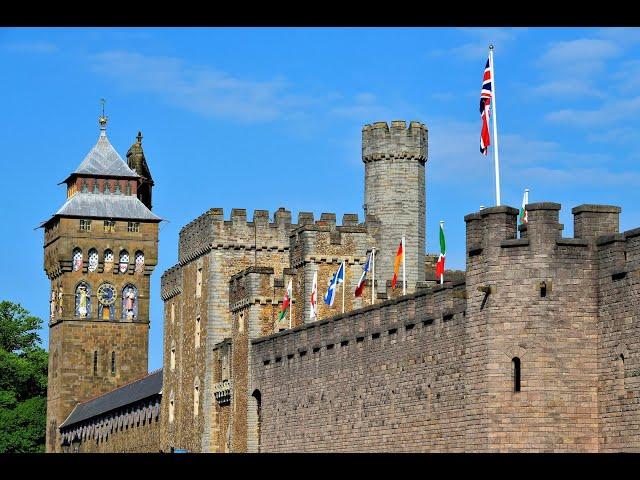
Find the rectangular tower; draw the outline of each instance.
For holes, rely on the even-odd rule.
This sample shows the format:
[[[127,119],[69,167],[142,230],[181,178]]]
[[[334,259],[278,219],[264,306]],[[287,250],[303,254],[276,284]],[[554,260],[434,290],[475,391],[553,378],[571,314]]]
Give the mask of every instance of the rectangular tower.
[[[50,303],[50,317],[46,452],[61,452],[59,428],[77,403],[102,394],[147,374],[150,285],[150,277],[157,262],[158,222],[162,220],[150,211],[136,196],[141,177],[126,165],[107,139],[104,126],[107,120],[102,117],[100,139],[79,167],[67,179],[67,201],[52,217],[41,225],[45,230],[44,253],[44,268],[51,282]]]

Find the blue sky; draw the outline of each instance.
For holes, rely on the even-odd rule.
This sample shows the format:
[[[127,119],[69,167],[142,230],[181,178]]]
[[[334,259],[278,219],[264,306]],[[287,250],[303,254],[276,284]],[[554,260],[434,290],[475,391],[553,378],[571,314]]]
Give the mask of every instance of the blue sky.
[[[107,99],[108,138],[123,157],[140,129],[146,156],[155,181],[154,212],[168,220],[161,225],[159,263],[153,277],[149,369],[162,366],[162,304],[159,294],[161,273],[176,262],[179,228],[210,207],[246,208],[250,218],[254,209],[289,208],[296,219],[298,211],[344,213],[362,213],[364,172],[360,157],[361,128],[364,124],[394,119],[419,120],[429,127],[429,158],[427,166],[427,251],[437,252],[438,220],[446,220],[448,267],[464,269],[464,215],[495,204],[492,157],[479,155],[479,96],[488,43],[495,43],[495,67],[500,143],[502,203],[519,207],[524,188],[531,188],[530,201],[561,202],[565,236],[573,236],[571,208],[584,202],[621,205],[621,230],[640,226],[637,188],[640,184],[640,148],[636,135],[640,121],[640,29],[523,28],[375,28],[21,29],[0,29],[0,89],[2,96],[0,139],[3,173],[0,247],[5,253],[0,278],[0,298],[16,301],[43,319],[47,319],[49,283],[43,270],[43,231],[33,229],[64,203],[65,189],[58,185],[81,161],[98,139],[99,98]],[[45,346],[48,338],[46,328],[41,331]]]

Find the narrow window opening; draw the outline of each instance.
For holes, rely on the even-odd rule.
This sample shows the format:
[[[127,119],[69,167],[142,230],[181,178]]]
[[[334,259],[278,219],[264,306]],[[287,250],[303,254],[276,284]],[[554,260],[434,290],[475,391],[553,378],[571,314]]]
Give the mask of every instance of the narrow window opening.
[[[521,392],[521,360],[517,357],[512,358],[513,372],[513,384],[514,392]]]
[[[542,298],[546,297],[547,293],[547,286],[546,282],[542,281],[540,287],[540,297]]]
[[[194,389],[194,408],[193,406],[194,412],[194,417],[197,417],[199,413],[199,386],[195,384]]]
[[[380,337],[380,333],[378,332],[372,334],[372,339],[378,339]]]
[[[116,356],[115,351],[112,351],[111,362],[111,374],[114,375],[115,375],[116,371]]]
[[[170,353],[170,365],[171,371],[174,371],[175,369],[176,355],[176,349],[175,345],[172,345]]]
[[[197,268],[196,287],[196,296],[197,298],[201,297],[202,291],[202,267]]]
[[[98,361],[98,352],[96,351],[94,351],[93,360],[93,375],[97,375]]]
[[[201,327],[200,317],[196,317],[195,334],[195,347],[198,348],[200,347],[200,343]]]

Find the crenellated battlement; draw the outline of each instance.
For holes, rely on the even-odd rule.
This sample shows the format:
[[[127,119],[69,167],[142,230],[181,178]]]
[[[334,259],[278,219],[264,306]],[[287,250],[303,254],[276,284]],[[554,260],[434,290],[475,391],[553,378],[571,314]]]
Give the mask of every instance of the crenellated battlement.
[[[176,264],[164,272],[161,277],[161,297],[163,301],[165,301],[181,293],[182,293],[182,270],[180,265]]]
[[[320,219],[312,223],[302,223],[292,230],[290,235],[291,255],[291,267],[296,268],[309,262],[320,263],[338,263],[343,260],[352,263],[359,263],[375,244],[375,240],[370,234],[366,225],[359,223],[358,214],[343,214],[342,225],[336,225],[336,213],[322,213]]]
[[[391,127],[385,122],[376,122],[372,124],[365,125],[362,130],[362,158],[364,162],[374,161],[386,158],[415,158],[423,163],[427,161],[427,141],[428,129],[423,123],[412,121],[407,129],[406,121],[396,120],[391,122]]]
[[[270,222],[271,215],[268,210],[254,210],[252,221],[248,221],[246,209],[235,208],[231,210],[229,218],[225,221],[223,208],[212,208],[188,224],[180,231],[179,250],[179,263],[184,264],[213,249],[259,250],[270,250],[287,251],[290,230],[298,225],[291,223],[291,212],[282,207],[273,213],[273,222]]]

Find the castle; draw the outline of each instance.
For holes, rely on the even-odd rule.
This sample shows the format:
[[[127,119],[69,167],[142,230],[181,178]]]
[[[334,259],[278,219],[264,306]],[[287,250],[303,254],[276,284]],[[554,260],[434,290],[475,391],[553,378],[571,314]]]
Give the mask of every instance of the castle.
[[[466,216],[466,272],[445,272],[445,284],[436,283],[433,255],[425,255],[427,128],[417,121],[367,124],[362,131],[362,156],[365,172],[364,215],[346,214],[338,225],[335,214],[300,213],[295,224],[288,210],[256,210],[249,221],[245,209],[233,209],[226,220],[222,209],[212,208],[181,229],[177,264],[162,274],[161,296],[164,303],[163,369],[147,375],[149,278],[157,261],[157,216],[151,212],[151,178],[139,137],[123,161],[109,144],[103,129],[97,145],[68,180],[68,202],[45,224],[45,268],[52,284],[47,450],[78,452],[186,451],[199,452],[394,452],[595,452],[640,450],[640,228],[619,233],[619,206],[583,205],[574,208],[574,238],[563,238],[558,203],[528,203],[528,223],[517,227],[518,210],[508,206],[491,207]],[[346,266],[345,314],[318,301],[319,321],[310,317],[311,280],[316,272],[321,295],[342,261]],[[376,248],[376,289],[372,296],[370,279],[363,297],[352,295],[369,252]],[[406,238],[406,285],[390,288],[395,251],[402,236]],[[288,281],[293,281],[292,319],[277,320]]]

